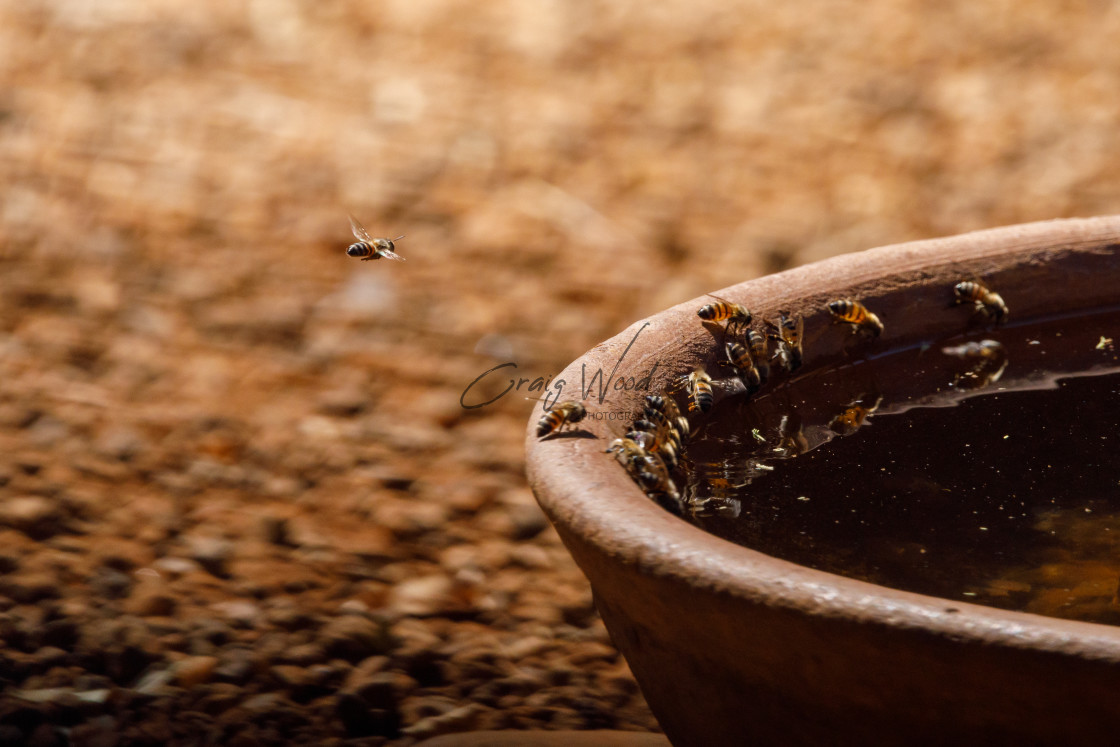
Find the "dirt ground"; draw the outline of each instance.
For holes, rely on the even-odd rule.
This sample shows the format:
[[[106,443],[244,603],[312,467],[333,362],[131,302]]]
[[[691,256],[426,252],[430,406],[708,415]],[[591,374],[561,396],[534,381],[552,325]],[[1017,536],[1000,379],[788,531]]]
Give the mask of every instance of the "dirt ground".
[[[1120,7],[1104,2],[817,2],[454,0],[322,3],[307,1],[35,0],[0,3],[0,744],[411,744],[432,734],[490,728],[657,730],[657,725],[593,609],[590,589],[537,508],[523,476],[522,438],[531,404],[514,392],[485,407],[463,409],[461,393],[486,370],[511,360],[524,377],[549,376],[594,344],[658,309],[751,277],[846,251],[1022,221],[1113,213],[1120,207]],[[405,263],[347,258],[351,211],[377,236],[397,236]],[[505,383],[489,377],[473,393],[495,395]]]

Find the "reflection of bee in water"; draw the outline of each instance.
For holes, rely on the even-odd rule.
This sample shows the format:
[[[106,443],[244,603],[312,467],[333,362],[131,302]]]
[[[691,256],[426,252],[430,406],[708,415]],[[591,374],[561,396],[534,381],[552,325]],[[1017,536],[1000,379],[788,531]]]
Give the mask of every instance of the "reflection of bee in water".
[[[863,332],[877,338],[884,331],[884,326],[877,316],[871,312],[860,302],[849,299],[831,301],[827,307],[836,322],[844,322],[853,325],[853,332]]]
[[[958,346],[942,348],[944,354],[975,362],[973,369],[956,375],[950,385],[964,389],[979,389],[999,380],[1008,363],[1007,353],[1003,345],[995,340],[986,339],[978,342],[969,342]]]
[[[403,235],[391,240],[384,238],[372,238],[363,226],[354,216],[349,215],[353,235],[360,240],[347,248],[347,254],[352,257],[358,257],[365,261],[385,258],[402,261],[406,259],[395,253],[395,241],[405,237]]]
[[[955,304],[971,301],[975,303],[975,313],[991,319],[997,324],[1002,323],[1007,318],[1008,308],[1000,295],[979,283],[971,281],[961,281],[954,286]]]
[[[689,394],[689,402],[688,406],[689,412],[699,411],[705,413],[711,409],[714,399],[711,377],[702,367],[698,367],[686,377]]]
[[[767,337],[760,332],[753,330],[749,330],[747,337],[748,346],[755,364],[755,368],[759,376],[759,386],[765,384],[768,378],[770,368],[769,363],[769,346]]]
[[[724,344],[727,358],[749,395],[757,391],[761,385],[761,377],[756,367],[749,350],[738,342],[729,341]]]
[[[557,432],[565,425],[579,422],[588,414],[582,403],[574,401],[565,401],[554,406],[543,415],[537,426],[537,437],[542,438]]]
[[[779,322],[777,323],[767,320],[768,337],[776,341],[778,349],[778,356],[786,369],[791,372],[796,370],[802,365],[802,342],[804,323],[802,316],[793,317],[788,311],[779,311]]]
[[[729,498],[725,499],[713,497],[709,497],[696,500],[688,504],[688,512],[694,518],[698,517],[723,516],[731,518],[738,518],[741,512],[741,502],[737,499]]]
[[[772,450],[783,459],[796,457],[808,451],[809,446],[807,438],[804,434],[801,418],[797,413],[793,412],[783,415],[778,427],[778,444]]]
[[[986,339],[976,342],[969,342],[958,346],[942,348],[944,354],[963,359],[972,360],[993,360],[1005,358],[1006,354],[1004,346],[996,340]]]
[[[679,513],[681,509],[680,495],[663,461],[657,454],[646,451],[640,444],[629,438],[614,439],[606,453],[616,453],[619,459],[643,491],[660,502],[668,508]]]
[[[711,294],[707,294],[717,299],[717,302],[705,305],[698,310],[697,314],[703,321],[718,322],[726,320],[728,328],[745,326],[751,322],[752,318],[751,312],[743,306]]]
[[[829,429],[840,435],[846,436],[856,432],[864,423],[867,417],[871,415],[878,407],[883,397],[877,394],[865,394],[853,402],[829,422]]]
[[[725,516],[733,518],[739,516],[741,509],[741,502],[734,497],[736,491],[746,487],[750,482],[733,479],[733,469],[723,462],[719,463],[698,465],[696,481],[689,485],[684,497],[687,511],[693,517]]]

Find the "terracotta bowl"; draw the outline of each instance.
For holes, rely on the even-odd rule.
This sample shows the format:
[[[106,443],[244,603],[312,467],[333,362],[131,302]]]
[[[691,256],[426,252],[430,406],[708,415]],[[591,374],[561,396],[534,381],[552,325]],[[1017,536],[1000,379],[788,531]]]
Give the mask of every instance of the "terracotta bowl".
[[[535,494],[592,586],[599,611],[673,745],[892,743],[1116,743],[1120,729],[1120,628],[1007,611],[894,590],[798,566],[711,536],[654,504],[603,449],[626,429],[626,414],[641,410],[642,379],[652,372],[649,389],[656,392],[699,363],[711,367],[720,357],[717,340],[695,315],[706,296],[665,310],[595,347],[563,372],[566,400],[601,369],[605,378],[615,371],[603,403],[588,400],[589,416],[574,433],[539,440],[534,433],[541,405],[534,413],[527,436],[528,474]],[[844,336],[813,333],[830,323],[824,304],[835,298],[858,297],[881,316],[887,328],[876,344],[885,349],[945,336],[946,315],[928,310],[944,308],[947,289],[963,278],[983,279],[1002,294],[1016,320],[1116,305],[1120,298],[1120,216],[1030,224],[881,248],[835,258],[716,291],[766,318],[785,308],[806,316],[806,371],[841,359]]]

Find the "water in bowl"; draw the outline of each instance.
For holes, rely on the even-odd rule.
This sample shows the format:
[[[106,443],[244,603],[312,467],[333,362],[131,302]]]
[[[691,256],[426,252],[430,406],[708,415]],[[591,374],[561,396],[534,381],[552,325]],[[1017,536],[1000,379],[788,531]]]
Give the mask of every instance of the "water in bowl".
[[[690,442],[681,479],[692,510],[688,518],[711,533],[759,551],[817,569],[900,589],[1002,608],[1099,623],[1120,624],[1120,362],[1110,337],[1120,338],[1120,313],[1114,312],[991,329],[894,352],[873,351],[846,364],[813,372],[751,399],[731,397],[715,408]],[[959,358],[961,344],[998,341],[998,355]]]

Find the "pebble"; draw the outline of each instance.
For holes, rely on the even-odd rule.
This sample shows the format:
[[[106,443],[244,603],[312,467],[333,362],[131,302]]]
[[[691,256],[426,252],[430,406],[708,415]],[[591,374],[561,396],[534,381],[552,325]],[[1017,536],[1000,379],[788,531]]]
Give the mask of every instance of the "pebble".
[[[347,681],[345,692],[354,693],[374,709],[396,710],[398,705],[398,689],[400,685],[397,674],[390,672],[375,672],[367,675],[356,677],[352,675]]]
[[[353,737],[372,736],[394,737],[399,733],[400,723],[399,714],[394,710],[370,708],[366,702],[356,694],[343,692],[336,699],[335,712],[348,734]]]
[[[239,626],[251,629],[262,616],[262,611],[258,605],[248,601],[236,599],[212,604],[211,608],[220,616]]]
[[[316,618],[307,611],[289,603],[269,609],[266,613],[266,620],[271,624],[289,631],[306,630],[316,625]]]
[[[199,571],[203,568],[198,563],[191,559],[174,556],[167,556],[156,560],[151,563],[152,568],[162,574],[166,574],[173,578],[182,576]]]
[[[278,658],[285,662],[301,666],[308,666],[324,660],[326,653],[322,644],[317,642],[292,646],[285,650]]]
[[[374,620],[358,615],[344,615],[330,620],[320,631],[319,640],[327,656],[352,662],[356,662],[371,656],[388,653],[394,646],[395,640],[387,622]]]
[[[10,527],[24,533],[33,539],[40,540],[46,539],[66,530],[64,516],[58,501],[41,496],[30,495],[6,498],[0,502],[0,527]]]
[[[391,588],[387,601],[387,607],[399,614],[418,617],[433,615],[454,605],[450,597],[453,586],[452,580],[440,573],[402,581]]]
[[[203,536],[196,536],[188,539],[187,555],[195,561],[206,571],[220,578],[227,578],[229,574],[229,563],[234,551],[234,546],[230,541],[222,538]]]
[[[125,604],[126,611],[143,617],[154,616],[168,617],[174,614],[177,608],[177,600],[168,590],[155,583],[144,583],[135,588],[132,594]]]
[[[0,576],[0,595],[8,597],[19,604],[35,604],[46,600],[60,598],[62,591],[58,580],[53,574],[29,572],[21,572]]]
[[[235,685],[241,685],[247,682],[258,669],[256,655],[250,649],[227,647],[219,653],[219,662],[213,672],[214,679]]]
[[[193,688],[199,685],[210,681],[219,662],[218,658],[214,656],[193,656],[176,662],[171,668],[172,679],[178,685],[185,688]]]

